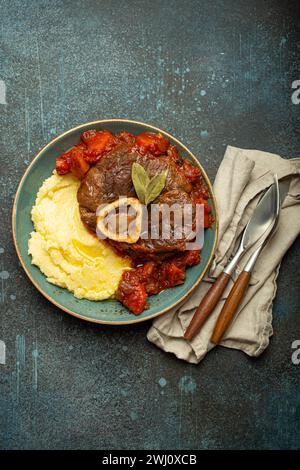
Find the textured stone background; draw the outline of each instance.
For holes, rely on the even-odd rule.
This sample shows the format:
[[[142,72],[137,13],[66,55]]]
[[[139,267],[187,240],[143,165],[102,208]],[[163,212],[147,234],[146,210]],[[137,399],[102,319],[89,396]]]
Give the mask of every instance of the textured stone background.
[[[0,60],[1,163],[0,336],[7,348],[6,365],[0,365],[0,448],[102,448],[119,449],[152,448],[156,449],[223,448],[300,448],[300,367],[291,363],[291,342],[300,338],[299,241],[291,248],[282,265],[274,309],[274,336],[268,349],[259,359],[252,360],[240,352],[217,348],[198,366],[188,365],[158,350],[146,340],[147,323],[122,329],[98,326],[82,322],[63,313],[46,301],[29,282],[18,263],[11,237],[11,208],[18,181],[35,153],[54,136],[78,124],[98,118],[127,117],[152,123],[176,135],[198,155],[213,179],[227,144],[276,152],[288,157],[299,156],[300,107],[291,103],[291,81],[300,79],[299,60],[299,9],[294,1],[194,1],[190,0],[146,1],[60,1],[0,0],[2,44]]]

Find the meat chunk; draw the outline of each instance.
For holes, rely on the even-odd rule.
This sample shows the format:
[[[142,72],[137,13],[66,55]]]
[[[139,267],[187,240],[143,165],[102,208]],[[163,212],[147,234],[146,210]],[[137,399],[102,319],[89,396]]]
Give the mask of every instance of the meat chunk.
[[[128,151],[129,146],[125,143],[119,145],[116,149],[104,156],[96,165],[91,168],[82,182],[79,188],[77,196],[83,221],[95,232],[96,226],[96,211],[99,205],[109,203],[114,201],[120,196],[126,196],[131,197],[136,196],[131,178],[131,167],[134,161],[136,161],[136,156]],[[88,219],[84,214],[90,213]]]
[[[136,197],[131,175],[132,163],[137,162],[143,166],[150,178],[164,170],[168,171],[164,190],[154,202],[158,204],[167,204],[171,206],[175,203],[182,205],[187,203],[193,205],[192,186],[186,177],[182,166],[178,165],[172,156],[166,155],[159,157],[148,154],[141,155],[132,145],[125,142],[119,144],[111,151],[103,156],[97,164],[91,168],[83,179],[77,195],[82,219],[85,224],[94,231],[96,230],[96,211],[99,205],[112,202],[120,196]],[[184,252],[186,244],[186,235],[180,239],[176,238],[171,220],[171,239],[164,239],[161,235],[156,238],[151,237],[151,230],[147,239],[140,238],[137,243],[130,244],[108,241],[118,249],[127,253],[131,256],[146,259],[153,259],[168,256],[175,252]]]

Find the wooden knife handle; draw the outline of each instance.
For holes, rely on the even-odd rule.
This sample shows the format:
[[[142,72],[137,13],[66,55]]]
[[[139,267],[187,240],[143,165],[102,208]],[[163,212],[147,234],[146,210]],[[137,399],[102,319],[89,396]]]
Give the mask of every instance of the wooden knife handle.
[[[223,272],[222,272],[208,291],[202,300],[195,313],[184,335],[184,338],[190,341],[198,332],[201,328],[204,323],[212,312],[222,295],[230,279],[229,275]]]
[[[240,303],[249,284],[251,273],[249,272],[243,271],[238,277],[235,283],[228,296],[218,318],[212,335],[211,340],[214,344],[218,344],[222,338],[225,332],[229,326],[235,314]]]

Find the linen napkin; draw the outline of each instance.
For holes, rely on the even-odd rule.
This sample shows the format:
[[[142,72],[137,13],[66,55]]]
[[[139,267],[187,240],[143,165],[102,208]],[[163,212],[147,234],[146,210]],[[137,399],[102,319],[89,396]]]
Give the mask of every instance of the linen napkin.
[[[251,356],[259,356],[269,344],[269,339],[272,334],[272,305],[276,292],[276,280],[282,258],[300,232],[300,159],[284,159],[278,155],[256,150],[239,149],[229,146],[218,170],[214,184],[214,191],[216,196],[219,214],[219,243],[209,273],[185,303],[162,316],[155,319],[147,335],[148,340],[167,352],[173,353],[179,358],[192,363],[199,363],[210,349],[214,347],[210,339],[217,318],[233,284],[231,279],[219,304],[194,339],[190,343],[184,339],[183,335],[197,307],[213,281],[221,272],[237,248],[240,234],[248,221],[262,193],[274,182],[273,175],[277,173],[280,185],[285,185],[288,192],[283,202],[277,231],[261,253],[255,265],[248,290],[231,325],[225,334],[220,345],[241,350]],[[241,260],[233,279],[240,273],[255,248],[254,246]]]

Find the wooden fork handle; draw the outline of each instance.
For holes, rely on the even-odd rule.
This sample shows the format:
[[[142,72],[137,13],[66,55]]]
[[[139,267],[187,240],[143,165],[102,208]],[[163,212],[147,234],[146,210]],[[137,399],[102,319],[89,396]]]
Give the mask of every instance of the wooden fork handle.
[[[223,272],[222,272],[208,291],[202,300],[195,313],[184,335],[184,338],[190,341],[199,331],[204,323],[211,314],[222,295],[230,279],[229,275]]]
[[[218,318],[212,335],[211,340],[214,344],[218,344],[222,338],[225,332],[229,326],[237,310],[240,303],[249,284],[251,273],[249,272],[243,271],[238,277],[235,283],[228,296]]]

